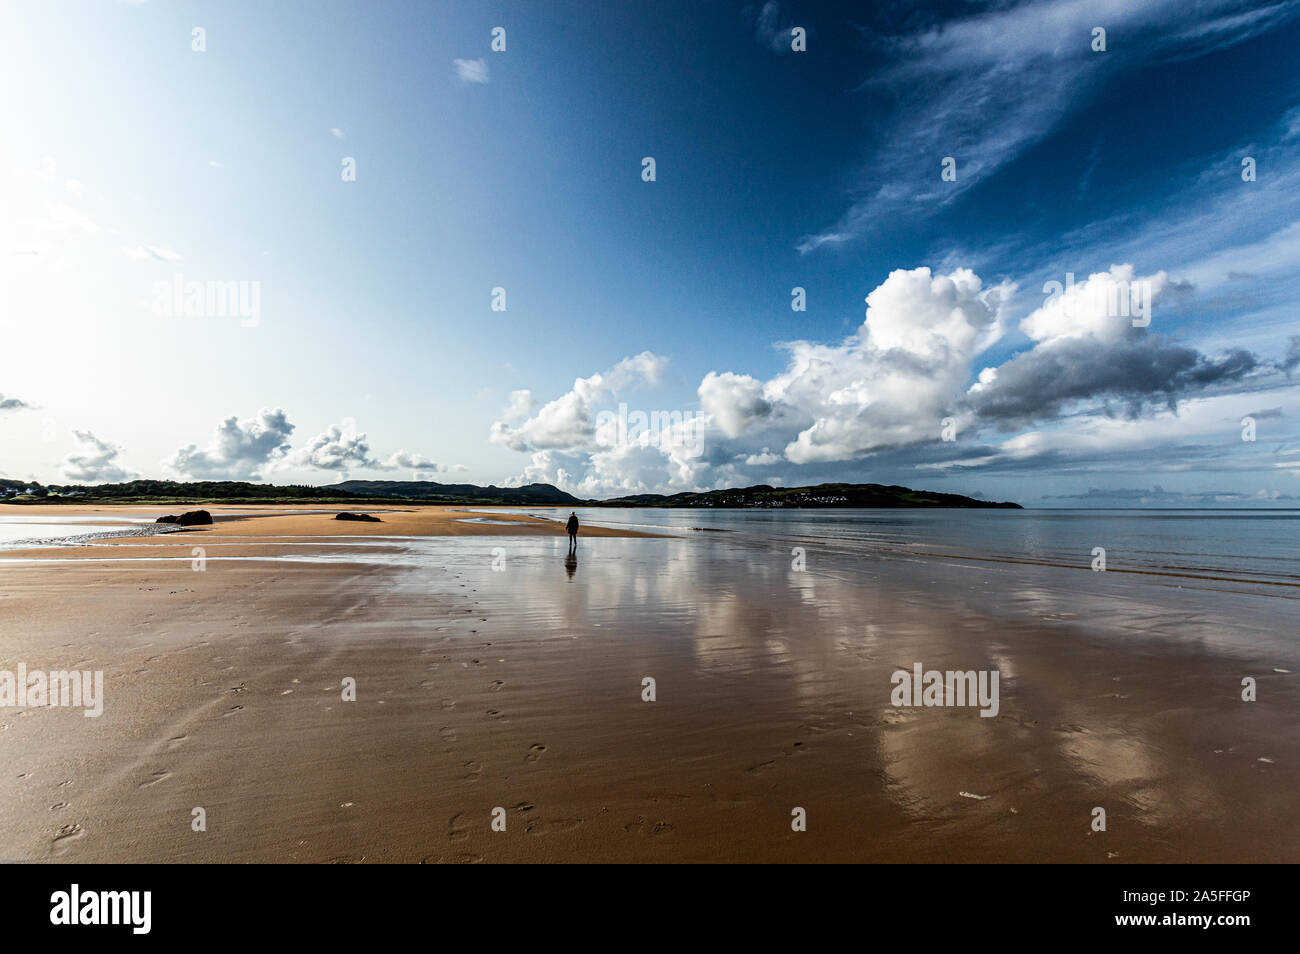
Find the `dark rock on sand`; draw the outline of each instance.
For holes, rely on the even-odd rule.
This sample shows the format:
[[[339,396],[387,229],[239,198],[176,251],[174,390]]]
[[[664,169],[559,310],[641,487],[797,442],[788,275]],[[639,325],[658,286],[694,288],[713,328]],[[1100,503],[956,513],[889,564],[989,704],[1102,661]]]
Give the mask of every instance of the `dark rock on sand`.
[[[362,513],[340,512],[335,515],[336,520],[356,521],[365,522],[382,522],[380,518],[369,514]]]
[[[157,519],[155,523],[164,524],[175,524],[183,526],[208,525],[214,523],[211,514],[205,510],[197,510],[183,513],[179,515],[166,515]]]

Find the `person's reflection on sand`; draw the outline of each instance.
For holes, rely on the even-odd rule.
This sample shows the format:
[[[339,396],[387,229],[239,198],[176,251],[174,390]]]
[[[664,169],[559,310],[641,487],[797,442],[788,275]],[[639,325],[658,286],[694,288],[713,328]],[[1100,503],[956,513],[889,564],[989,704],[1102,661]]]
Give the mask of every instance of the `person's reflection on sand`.
[[[576,572],[578,564],[577,561],[576,551],[571,550],[566,554],[565,567],[569,579],[573,578]]]

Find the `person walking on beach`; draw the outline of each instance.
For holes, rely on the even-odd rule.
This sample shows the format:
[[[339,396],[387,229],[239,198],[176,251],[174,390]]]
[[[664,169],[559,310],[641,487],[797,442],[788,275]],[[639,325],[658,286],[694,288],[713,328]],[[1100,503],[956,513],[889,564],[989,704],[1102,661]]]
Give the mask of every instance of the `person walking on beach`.
[[[576,549],[576,539],[579,526],[579,522],[575,512],[571,512],[566,525],[566,529],[570,539],[570,549]]]

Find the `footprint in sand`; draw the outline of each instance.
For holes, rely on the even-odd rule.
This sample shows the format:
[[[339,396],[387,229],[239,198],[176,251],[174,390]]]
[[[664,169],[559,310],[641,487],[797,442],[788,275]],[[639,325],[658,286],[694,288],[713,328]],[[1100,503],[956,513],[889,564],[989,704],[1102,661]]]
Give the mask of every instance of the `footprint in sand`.
[[[482,764],[476,761],[469,761],[463,764],[467,774],[463,777],[467,780],[472,780],[477,781],[482,775]]]
[[[455,707],[456,703],[454,700],[449,699],[441,700],[440,704],[443,709],[451,709]]]
[[[52,848],[55,854],[61,854],[68,850],[72,843],[85,835],[87,831],[78,823],[71,823],[61,827],[54,836]]]
[[[524,831],[528,834],[540,835],[569,832],[575,830],[583,824],[583,819],[558,819],[551,821],[538,819],[527,824]]]
[[[540,744],[535,744],[530,747],[528,755],[525,756],[526,761],[534,763],[540,760],[542,754],[547,751],[547,746]]]
[[[500,680],[495,680],[490,683],[488,687],[490,691],[499,691],[504,684],[504,682]]]
[[[647,835],[658,835],[673,831],[675,826],[662,820],[651,824],[644,816],[638,816],[633,821],[624,826],[624,830],[630,834]]]
[[[500,718],[502,715],[501,710],[491,709],[486,711],[486,714],[491,718]]]
[[[464,840],[468,838],[468,833],[461,822],[464,817],[463,813],[452,816],[449,822],[449,840],[454,842]]]
[[[170,777],[171,773],[167,771],[158,771],[153,773],[149,779],[141,783],[138,787],[142,788],[154,785]]]
[[[454,728],[450,726],[444,726],[439,729],[439,734],[442,741],[449,744],[453,743],[458,739]]]
[[[69,807],[69,803],[64,802],[60,802],[50,806],[50,811],[58,811]]]
[[[176,737],[174,737],[168,740],[167,747],[170,751],[176,749],[188,739],[188,734],[183,734]]]
[[[225,717],[232,715],[237,712],[242,711],[244,707],[241,705],[236,705],[232,707],[226,712],[222,716]]]

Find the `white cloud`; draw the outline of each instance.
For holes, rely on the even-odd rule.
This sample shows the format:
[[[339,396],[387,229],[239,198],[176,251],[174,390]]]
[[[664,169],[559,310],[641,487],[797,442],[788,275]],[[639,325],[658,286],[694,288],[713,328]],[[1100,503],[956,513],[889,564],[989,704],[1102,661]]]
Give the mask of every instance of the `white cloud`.
[[[459,58],[454,60],[456,75],[463,84],[487,84],[489,80],[489,70],[486,60],[482,58],[468,60]]]
[[[210,442],[203,450],[192,444],[177,450],[166,464],[182,476],[193,479],[213,479],[260,480],[263,468],[282,459],[288,452],[294,425],[289,422],[284,410],[263,408],[255,417],[241,421],[232,415],[218,425]]]
[[[291,453],[285,460],[285,467],[295,466],[334,471],[347,471],[354,468],[380,468],[380,463],[372,456],[366,434],[356,432],[354,423],[347,421],[342,426],[332,425],[314,437],[303,447]]]
[[[1001,309],[1015,289],[1007,282],[985,290],[975,273],[960,268],[948,275],[933,275],[928,267],[893,272],[868,296],[867,318],[857,334],[837,348],[797,341],[789,346],[791,361],[786,372],[766,384],[765,395],[812,421],[785,447],[785,459],[795,463],[854,459],[878,450],[935,440],[943,418],[954,415],[970,371],[970,360],[1002,334]]]
[[[592,449],[596,445],[595,420],[596,403],[628,388],[641,385],[656,386],[661,383],[668,359],[647,351],[624,358],[608,371],[577,379],[569,392],[543,406],[534,416],[513,427],[509,418],[492,423],[490,440],[516,451]],[[508,413],[532,405],[531,393],[513,392]]]
[[[1048,301],[1021,321],[1020,328],[1033,340],[1049,344],[1072,338],[1093,337],[1102,342],[1111,342],[1127,334],[1133,326],[1133,313],[1141,300],[1149,303],[1164,290],[1167,284],[1167,275],[1162,271],[1150,276],[1137,276],[1133,265],[1111,266],[1107,272],[1096,273],[1052,295]]]
[[[746,432],[754,423],[768,418],[772,412],[772,404],[763,397],[764,385],[754,377],[728,372],[719,373],[711,371],[706,374],[698,389],[701,409],[726,437],[735,438]]]
[[[780,462],[784,459],[780,455],[771,453],[765,446],[759,454],[751,454],[744,457],[744,463],[748,466],[770,466]]]
[[[64,479],[70,482],[87,484],[100,483],[115,483],[132,479],[133,475],[119,464],[120,448],[99,439],[89,430],[75,430],[74,434],[77,444],[76,450],[66,456],[59,467]]]
[[[827,465],[877,457],[908,468],[952,456],[958,446],[941,441],[947,418],[954,420],[965,447],[978,446],[980,432],[1044,426],[940,467],[999,466],[1024,456],[1055,455],[1091,435],[1140,434],[1136,419],[1176,421],[1180,405],[1228,394],[1257,394],[1286,385],[1287,362],[1265,362],[1240,349],[1216,358],[1131,323],[1142,314],[1112,307],[1112,292],[1141,286],[1149,304],[1182,290],[1162,272],[1141,276],[1129,263],[1090,276],[1025,315],[1019,324],[1030,347],[975,376],[977,358],[1004,335],[1016,287],[1008,281],[987,287],[973,271],[961,267],[941,275],[926,267],[892,272],[868,297],[863,326],[838,345],[801,341],[782,344],[789,358],[785,370],[766,380],[733,371],[709,371],[699,385],[698,441],[602,440],[592,422],[625,382],[656,379],[662,360],[648,353],[587,378],[519,424],[494,423],[492,439],[509,448],[532,453],[532,462],[516,480],[549,482],[586,496],[699,489],[826,472]],[[532,406],[532,393],[518,392],[512,406]],[[1114,418],[1109,403],[1118,400],[1131,411]],[[1070,438],[1054,425],[1068,415]]]
[[[536,404],[530,390],[525,389],[511,391],[508,405],[502,412],[502,420],[511,423],[516,423],[525,419],[531,414]]]

